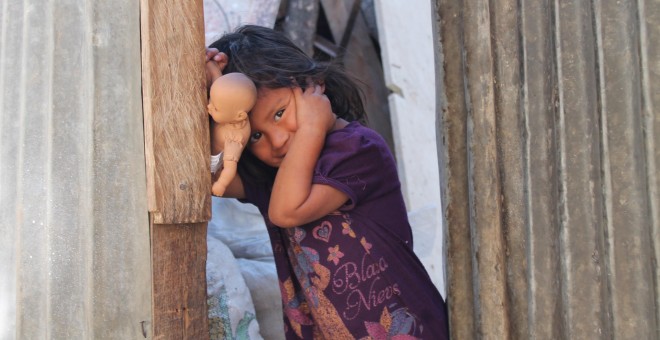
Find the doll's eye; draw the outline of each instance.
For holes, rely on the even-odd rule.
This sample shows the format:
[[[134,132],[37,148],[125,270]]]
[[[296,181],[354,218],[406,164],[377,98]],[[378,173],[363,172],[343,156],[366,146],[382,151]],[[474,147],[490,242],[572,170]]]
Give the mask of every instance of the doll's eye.
[[[250,137],[250,143],[254,143],[258,141],[262,136],[262,133],[260,132],[254,132]]]
[[[276,122],[280,120],[282,117],[284,113],[284,110],[283,109],[278,111],[275,114],[274,119]]]

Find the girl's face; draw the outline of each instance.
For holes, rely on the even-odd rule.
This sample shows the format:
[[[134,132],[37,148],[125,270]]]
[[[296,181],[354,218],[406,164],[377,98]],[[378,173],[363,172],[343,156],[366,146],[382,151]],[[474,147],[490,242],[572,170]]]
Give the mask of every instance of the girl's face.
[[[260,160],[270,166],[275,167],[279,167],[297,130],[296,113],[296,106],[292,90],[288,88],[279,88],[275,89],[263,88],[259,88],[256,103],[249,115],[249,119],[251,128],[251,135],[248,144],[249,150]]]

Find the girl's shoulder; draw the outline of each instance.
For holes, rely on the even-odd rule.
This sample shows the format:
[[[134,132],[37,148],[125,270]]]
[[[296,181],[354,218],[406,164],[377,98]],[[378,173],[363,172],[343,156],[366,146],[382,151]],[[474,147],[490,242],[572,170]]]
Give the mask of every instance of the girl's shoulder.
[[[350,159],[355,160],[365,157],[366,160],[375,161],[392,158],[387,142],[374,130],[365,126],[359,122],[354,121],[342,128],[330,132],[327,136],[321,158],[329,157],[333,159],[342,160]]]
[[[340,129],[334,130],[329,133],[326,138],[326,144],[347,144],[351,142],[355,142],[360,144],[365,143],[374,143],[386,145],[385,140],[374,130],[357,121],[353,121],[348,123],[346,126]]]

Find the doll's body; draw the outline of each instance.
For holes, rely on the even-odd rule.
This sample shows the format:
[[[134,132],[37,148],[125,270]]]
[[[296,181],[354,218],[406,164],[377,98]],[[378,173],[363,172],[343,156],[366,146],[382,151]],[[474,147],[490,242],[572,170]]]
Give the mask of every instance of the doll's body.
[[[250,126],[248,118],[248,113],[256,103],[257,91],[253,82],[242,73],[229,73],[216,79],[211,86],[208,112],[214,121],[212,128],[212,134],[211,147],[214,154],[220,150],[223,154],[222,158],[223,166],[219,177],[212,187],[212,195],[223,196],[227,186],[237,174],[237,164],[250,136]]]

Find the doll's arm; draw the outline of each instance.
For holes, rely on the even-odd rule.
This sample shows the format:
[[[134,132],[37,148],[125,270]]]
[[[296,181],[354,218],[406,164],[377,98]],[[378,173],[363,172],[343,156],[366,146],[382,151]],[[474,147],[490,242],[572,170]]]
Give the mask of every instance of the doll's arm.
[[[242,181],[238,172],[229,182],[226,186],[224,192],[221,197],[228,198],[234,198],[241,199],[246,198],[245,192]],[[219,179],[221,175],[221,172],[217,172],[212,178],[214,185]],[[212,186],[212,195],[217,196],[214,191]]]
[[[225,193],[228,186],[237,175],[237,161],[224,161],[224,167],[221,171],[220,175],[217,181],[213,183],[212,190],[213,195],[218,196],[224,196]]]
[[[223,167],[220,173],[219,179],[213,183],[212,190],[213,195],[218,196],[224,196],[226,190],[228,186],[237,175],[237,164],[244,147],[243,143],[234,139],[229,139],[225,141],[225,149],[223,152]]]

